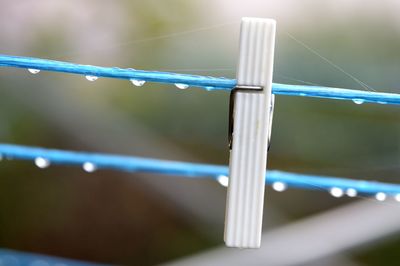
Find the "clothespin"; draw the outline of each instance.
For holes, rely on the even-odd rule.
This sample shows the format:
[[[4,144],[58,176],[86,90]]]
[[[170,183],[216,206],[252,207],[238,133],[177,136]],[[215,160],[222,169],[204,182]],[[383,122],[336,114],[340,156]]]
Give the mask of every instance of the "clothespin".
[[[229,142],[230,147],[229,180],[225,224],[225,242],[228,247],[249,248],[260,248],[261,238],[266,166],[271,131],[274,97],[271,92],[272,88],[273,64],[276,22],[271,19],[249,18],[243,18],[241,24],[239,58],[237,69],[237,86],[232,90],[230,100],[230,109]]]

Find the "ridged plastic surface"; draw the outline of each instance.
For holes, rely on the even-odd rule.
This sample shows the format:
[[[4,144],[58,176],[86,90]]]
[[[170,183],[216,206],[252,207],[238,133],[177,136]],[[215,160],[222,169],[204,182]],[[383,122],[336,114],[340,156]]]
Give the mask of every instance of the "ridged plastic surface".
[[[233,139],[230,157],[230,178],[228,190],[225,226],[225,242],[228,247],[251,248],[260,248],[265,182],[265,171],[266,167],[270,108],[275,36],[275,21],[270,19],[243,18],[241,26],[239,58],[237,76],[238,85],[261,86],[265,89],[261,92],[237,92],[235,98]]]

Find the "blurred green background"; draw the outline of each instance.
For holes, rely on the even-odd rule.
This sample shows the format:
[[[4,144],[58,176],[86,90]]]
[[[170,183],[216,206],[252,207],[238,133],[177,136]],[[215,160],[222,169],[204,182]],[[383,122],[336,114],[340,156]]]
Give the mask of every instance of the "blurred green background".
[[[377,91],[398,92],[400,77],[400,22],[398,1],[276,1],[208,1],[159,0],[145,1],[72,1],[30,0],[22,1],[0,0],[0,46],[2,54],[38,57],[87,64],[151,70],[160,70],[235,78],[240,18],[244,16],[268,17],[277,19],[277,35],[274,76],[274,82],[363,89],[359,84],[294,40],[291,35]],[[4,161],[0,163],[0,246],[15,249],[104,263],[131,265],[152,265],[166,262],[222,245],[225,198],[226,190],[211,180],[185,180],[181,178],[102,171],[89,174],[77,168],[55,166],[45,170],[37,169],[32,162]],[[137,88],[127,81],[100,78],[95,82],[89,82],[82,76],[44,72],[34,75],[22,69],[1,68],[0,73],[0,142],[64,149],[105,152],[219,164],[228,164],[227,133],[228,92],[208,92],[198,89],[179,90],[172,86],[149,83]],[[268,169],[398,182],[399,162],[400,110],[394,106],[367,104],[357,105],[352,102],[284,96],[277,96]],[[290,190],[280,194],[267,187],[264,231],[361,199],[336,199],[324,191],[306,191]],[[398,265],[400,242],[399,233],[377,242],[343,252],[357,265]],[[285,219],[275,219],[273,213],[277,213]]]

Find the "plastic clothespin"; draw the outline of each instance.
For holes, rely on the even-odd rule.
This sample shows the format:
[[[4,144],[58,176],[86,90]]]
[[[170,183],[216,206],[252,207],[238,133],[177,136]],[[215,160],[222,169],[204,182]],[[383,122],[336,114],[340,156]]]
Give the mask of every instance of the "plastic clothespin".
[[[225,225],[225,242],[228,247],[249,248],[259,248],[261,243],[261,237],[265,182],[265,174],[268,148],[271,131],[274,97],[271,92],[272,88],[273,64],[276,26],[276,20],[256,18],[243,18],[241,24],[239,59],[237,69],[237,86],[231,91],[230,105],[229,146],[230,144],[229,182],[227,198]]]

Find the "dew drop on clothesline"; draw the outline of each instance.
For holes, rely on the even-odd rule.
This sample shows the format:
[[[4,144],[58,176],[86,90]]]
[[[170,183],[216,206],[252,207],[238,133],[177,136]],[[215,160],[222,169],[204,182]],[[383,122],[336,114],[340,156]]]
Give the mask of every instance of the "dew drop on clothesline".
[[[179,89],[183,89],[181,90],[186,89],[190,86],[187,84],[179,83],[175,83],[175,86]]]
[[[223,175],[219,175],[217,178],[217,180],[221,186],[222,185],[223,187],[227,187],[229,183],[229,179],[228,176]]]
[[[280,192],[282,192],[286,190],[287,188],[287,187],[286,183],[281,182],[277,181],[279,182],[274,182],[272,185],[272,187],[275,191]]]
[[[343,196],[344,193],[342,189],[337,187],[334,187],[330,189],[330,194],[334,197],[338,198]]]
[[[394,197],[396,201],[400,202],[400,194],[396,194],[395,197]]]
[[[352,188],[348,188],[346,191],[346,195],[349,197],[356,197],[358,193],[356,189]]]
[[[364,100],[362,99],[352,99],[352,100],[354,103],[359,105],[364,103]]]
[[[28,71],[32,74],[37,74],[41,71],[38,69],[33,69],[29,68]]]
[[[87,75],[84,77],[89,81],[95,81],[99,78],[97,76]]]
[[[97,170],[97,169],[96,165],[90,162],[85,162],[82,166],[83,170],[89,173],[91,173]]]
[[[50,161],[48,159],[41,157],[36,157],[34,161],[36,166],[39,168],[43,169],[49,167],[50,165]]]
[[[144,85],[146,81],[144,80],[130,79],[130,81],[133,85],[138,86],[139,86],[139,87]]]
[[[375,197],[378,201],[382,201],[386,200],[386,196],[387,197],[385,193],[381,192],[377,192],[379,193],[376,193]]]

